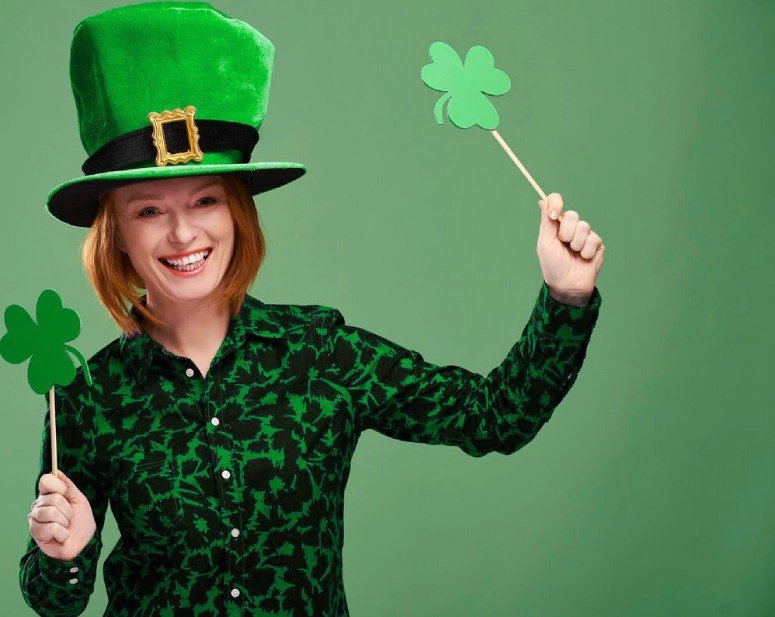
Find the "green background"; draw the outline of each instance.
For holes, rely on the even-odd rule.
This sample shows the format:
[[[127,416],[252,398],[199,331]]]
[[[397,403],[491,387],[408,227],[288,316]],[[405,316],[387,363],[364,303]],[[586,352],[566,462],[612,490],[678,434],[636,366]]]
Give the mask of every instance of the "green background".
[[[253,159],[302,162],[310,168],[305,178],[256,199],[268,242],[268,257],[251,292],[267,302],[325,304],[340,308],[347,320],[417,350],[435,364],[455,363],[484,374],[499,363],[524,327],[542,281],[535,248],[539,221],[538,196],[487,130],[435,124],[432,108],[439,95],[419,79],[430,43],[442,39],[463,55],[471,45],[485,44],[512,80],[512,91],[493,100],[502,116],[498,130],[547,193],[554,191],[603,237],[607,256],[597,283],[604,302],[578,382],[534,441],[513,456],[468,457],[456,448],[403,443],[369,431],[360,439],[346,496],[345,587],[353,616],[775,615],[775,418],[768,383],[773,373],[772,214],[764,207],[772,201],[774,3],[770,0],[609,2],[452,0],[411,3],[220,1],[215,6],[254,25],[278,47],[268,113]],[[85,230],[56,222],[44,209],[44,196],[58,183],[81,174],[82,152],[68,77],[68,50],[73,27],[84,16],[118,5],[112,1],[5,2],[0,22],[2,223],[0,229],[0,309],[17,302],[31,309],[40,290],[53,286],[81,316],[85,331],[75,343],[88,357],[120,334],[87,282],[79,257]],[[0,470],[5,494],[0,514],[0,607],[5,615],[29,614],[18,587],[18,567],[28,535],[27,513],[35,496],[40,434],[46,409],[26,385],[25,367],[0,364],[4,428],[0,433]],[[97,587],[85,615],[101,615],[106,603],[101,564],[118,537],[109,513]]]

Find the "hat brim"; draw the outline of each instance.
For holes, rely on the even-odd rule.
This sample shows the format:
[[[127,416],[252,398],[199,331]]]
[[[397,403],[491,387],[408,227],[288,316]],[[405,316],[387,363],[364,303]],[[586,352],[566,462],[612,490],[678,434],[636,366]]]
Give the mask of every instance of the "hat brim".
[[[307,172],[306,166],[299,163],[287,162],[256,162],[237,164],[177,165],[128,169],[84,176],[64,182],[49,193],[46,202],[48,211],[57,219],[74,226],[90,228],[98,211],[102,194],[114,188],[135,182],[176,177],[213,174],[222,175],[237,175],[246,181],[250,193],[254,195],[280,187],[301,177]]]

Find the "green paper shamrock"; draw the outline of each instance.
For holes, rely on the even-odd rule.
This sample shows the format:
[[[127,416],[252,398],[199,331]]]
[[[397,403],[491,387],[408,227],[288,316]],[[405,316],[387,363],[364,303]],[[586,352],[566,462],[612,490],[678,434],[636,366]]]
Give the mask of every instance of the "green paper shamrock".
[[[14,304],[7,307],[4,316],[7,332],[0,340],[0,356],[11,364],[19,364],[32,357],[28,369],[28,382],[33,391],[43,395],[55,385],[66,386],[74,380],[76,369],[68,351],[77,357],[84,371],[87,382],[91,387],[92,383],[87,363],[82,354],[74,347],[65,343],[78,337],[80,330],[80,318],[74,309],[64,308],[59,294],[55,290],[45,289],[39,296],[36,307],[37,325],[27,311],[21,306]]]
[[[434,108],[434,113],[438,124],[442,124],[442,107],[448,99],[447,114],[451,122],[460,128],[469,128],[475,124],[485,129],[491,130],[497,127],[499,120],[497,110],[485,94],[497,96],[505,94],[511,87],[510,79],[504,71],[494,68],[494,59],[492,53],[483,46],[474,46],[468,50],[464,66],[456,51],[445,43],[438,41],[430,44],[429,53],[433,62],[424,66],[421,72],[422,79],[429,88],[448,92],[438,100]]]

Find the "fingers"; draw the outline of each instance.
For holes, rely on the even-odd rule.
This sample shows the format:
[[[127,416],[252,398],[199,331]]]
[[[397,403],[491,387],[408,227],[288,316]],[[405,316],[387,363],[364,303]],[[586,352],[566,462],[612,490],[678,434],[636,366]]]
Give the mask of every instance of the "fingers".
[[[52,474],[43,474],[39,481],[39,495],[32,503],[28,518],[31,536],[39,543],[44,543],[53,540],[64,543],[70,536],[69,526],[75,510],[66,497],[68,486],[66,482]]]
[[[586,220],[580,220],[578,212],[571,210],[563,212],[564,204],[560,193],[550,193],[545,200],[539,200],[539,204],[544,212],[553,220],[559,223],[559,228],[556,235],[562,242],[567,243],[572,250],[580,253],[580,256],[586,259],[591,259],[603,249],[602,238],[591,229],[591,225]],[[552,215],[556,212],[556,217]]]
[[[563,217],[560,223],[558,234],[559,239],[567,243],[571,242],[573,240],[576,233],[576,229],[579,222],[579,214],[575,211],[571,210],[564,213]]]
[[[58,522],[43,523],[39,523],[35,521],[31,521],[30,528],[30,532],[33,538],[39,543],[43,543],[51,541],[52,539],[62,543],[69,539],[70,531]]]
[[[57,494],[51,495],[44,495],[34,502],[31,510],[27,517],[30,522],[30,530],[35,523],[42,524],[57,523],[66,528],[70,527],[70,522],[75,512],[72,507],[65,498]]]
[[[548,198],[548,213],[550,218],[554,220],[558,220],[562,217],[563,203],[562,196],[558,193],[552,193],[547,196]]]
[[[41,541],[45,541],[55,537],[60,541],[64,541],[69,535],[69,527],[72,516],[72,508],[67,504],[59,504],[55,505],[42,504],[34,506],[27,518],[29,522],[31,535],[37,540]],[[60,499],[64,499],[59,495],[55,495]],[[70,511],[69,515],[64,512]],[[64,529],[67,533],[63,534]],[[49,498],[55,497],[50,495]]]
[[[590,259],[595,256],[602,244],[602,239],[596,232],[590,232],[581,251],[580,256],[586,259]]]
[[[65,497],[57,493],[53,493],[54,494],[41,495],[32,503],[32,509],[47,507],[55,507],[61,512],[67,521],[71,520],[75,512],[75,510]]]
[[[551,193],[546,200],[542,199],[539,200],[539,205],[549,218],[554,220],[558,220],[562,212],[563,204],[561,195],[558,193]],[[551,212],[555,212],[557,216],[553,216]]]
[[[52,537],[58,541],[58,542],[63,543],[68,539],[70,534],[69,530],[57,523],[49,523],[53,526],[52,533]]]
[[[591,232],[591,227],[588,222],[581,220],[576,225],[576,227],[569,245],[572,250],[579,252],[584,248],[587,239]]]
[[[60,509],[55,506],[38,506],[33,509],[28,516],[29,519],[38,523],[50,523],[55,522],[61,524],[64,528],[68,528],[70,521]]]
[[[66,495],[67,489],[67,484],[62,479],[58,478],[52,474],[44,474],[39,478],[38,488],[40,495],[55,493]]]
[[[42,495],[33,502],[33,506],[28,518],[31,536],[38,542],[48,542],[53,539],[59,542],[64,542],[70,537],[69,526],[74,510],[62,495],[57,493]]]
[[[560,229],[557,234],[559,239],[569,244],[569,248],[576,252],[580,252],[580,256],[584,258],[589,259],[594,256],[598,248],[602,244],[602,240],[598,234],[591,230],[591,226],[586,220],[580,220],[577,212],[571,210],[566,212],[560,225]]]

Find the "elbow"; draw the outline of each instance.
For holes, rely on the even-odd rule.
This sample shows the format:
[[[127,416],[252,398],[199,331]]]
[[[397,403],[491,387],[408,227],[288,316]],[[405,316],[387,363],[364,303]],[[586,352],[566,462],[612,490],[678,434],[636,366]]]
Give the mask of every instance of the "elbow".
[[[456,445],[467,455],[476,458],[480,458],[488,454],[495,453],[506,455],[510,455],[516,452],[532,441],[534,434],[528,437],[521,434],[516,434],[512,433],[507,436],[502,438],[494,437],[476,438],[468,439]]]
[[[468,455],[477,458],[495,452],[505,455],[511,455],[524,447],[533,440],[552,414],[541,413],[535,416],[521,408],[512,414],[494,414],[495,421],[488,430],[468,439],[457,445]]]

